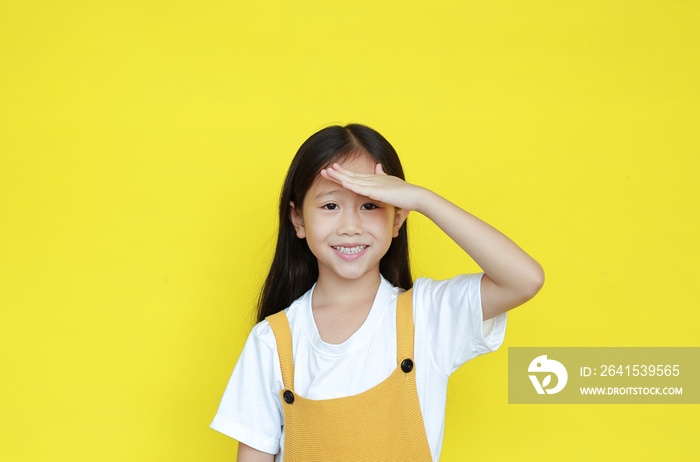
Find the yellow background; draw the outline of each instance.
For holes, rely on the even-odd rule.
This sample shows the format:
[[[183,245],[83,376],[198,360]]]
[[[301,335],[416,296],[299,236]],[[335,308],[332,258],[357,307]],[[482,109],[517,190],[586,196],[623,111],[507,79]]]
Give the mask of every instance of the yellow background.
[[[573,1],[335,2],[3,1],[0,19],[0,433],[0,459],[10,461],[139,461],[234,460],[237,442],[208,428],[252,321],[252,305],[271,258],[277,196],[293,153],[310,134],[331,123],[363,122],[377,129],[398,149],[409,181],[431,188],[498,228],[540,261],[546,271],[546,285],[535,299],[510,313],[504,347],[465,365],[450,380],[443,460],[693,460],[700,451],[697,405],[507,405],[507,346],[698,346],[698,154],[700,4],[693,1]],[[443,279],[479,268],[428,220],[414,213],[411,225],[414,275]]]

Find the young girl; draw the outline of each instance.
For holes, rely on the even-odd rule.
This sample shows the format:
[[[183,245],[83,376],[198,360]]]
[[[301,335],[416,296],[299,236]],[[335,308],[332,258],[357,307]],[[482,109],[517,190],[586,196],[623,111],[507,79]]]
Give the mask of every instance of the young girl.
[[[505,334],[506,312],[533,297],[541,288],[544,278],[541,266],[499,231],[426,188],[407,183],[396,152],[386,139],[367,126],[353,124],[324,128],[303,143],[292,162],[281,193],[278,238],[274,259],[260,295],[258,322],[250,334],[228,384],[211,427],[239,441],[238,461],[439,460],[443,440],[447,384],[449,376],[468,360],[501,347]],[[484,273],[460,275],[448,280],[418,279],[413,283],[409,266],[406,218],[411,210],[427,216],[480,265]]]

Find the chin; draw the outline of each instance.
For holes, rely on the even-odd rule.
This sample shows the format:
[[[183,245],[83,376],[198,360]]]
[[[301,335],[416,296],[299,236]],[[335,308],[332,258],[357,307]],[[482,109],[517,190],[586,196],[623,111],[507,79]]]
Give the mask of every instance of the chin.
[[[346,280],[350,281],[360,279],[365,274],[338,274],[339,277]]]
[[[336,273],[342,278],[348,280],[357,280],[367,276],[372,271],[365,271],[361,272],[352,272]]]

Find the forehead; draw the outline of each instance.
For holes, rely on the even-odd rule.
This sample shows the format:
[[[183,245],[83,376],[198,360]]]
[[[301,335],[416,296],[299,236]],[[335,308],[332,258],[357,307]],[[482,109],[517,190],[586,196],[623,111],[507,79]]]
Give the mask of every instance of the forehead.
[[[358,173],[373,174],[376,163],[372,158],[365,154],[358,154],[339,162],[339,165],[344,168]]]
[[[338,162],[341,167],[356,173],[373,174],[376,163],[372,158],[363,154],[356,155]],[[334,190],[343,190],[343,187],[339,184],[322,177],[319,172],[306,196],[309,200],[321,194]]]

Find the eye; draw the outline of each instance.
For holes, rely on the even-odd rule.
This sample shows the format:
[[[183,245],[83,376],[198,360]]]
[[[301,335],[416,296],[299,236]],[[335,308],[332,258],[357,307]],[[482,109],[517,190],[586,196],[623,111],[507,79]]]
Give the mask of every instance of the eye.
[[[372,203],[366,203],[368,204],[364,204],[362,207],[363,210],[372,210],[378,208],[378,207],[376,204]]]
[[[322,208],[328,210],[335,210],[338,208],[337,204],[333,203],[323,204]]]

